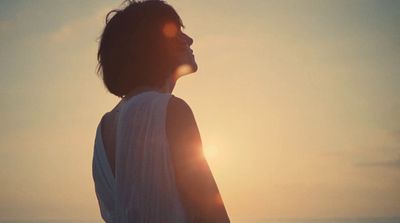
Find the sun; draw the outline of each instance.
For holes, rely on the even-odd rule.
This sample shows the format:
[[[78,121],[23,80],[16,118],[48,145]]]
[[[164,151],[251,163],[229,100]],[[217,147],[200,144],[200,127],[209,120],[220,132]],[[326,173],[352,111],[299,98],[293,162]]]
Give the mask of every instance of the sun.
[[[203,147],[203,153],[207,160],[213,159],[217,157],[218,153],[218,150],[216,146],[212,145],[208,145]]]

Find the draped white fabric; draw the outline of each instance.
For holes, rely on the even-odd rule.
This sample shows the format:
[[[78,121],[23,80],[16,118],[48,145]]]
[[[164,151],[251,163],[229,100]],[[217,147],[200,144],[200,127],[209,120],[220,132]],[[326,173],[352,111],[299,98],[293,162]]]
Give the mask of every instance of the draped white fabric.
[[[110,168],[106,155],[101,134],[101,121],[97,127],[93,159],[93,177],[95,185],[96,194],[100,208],[101,215],[106,223],[175,223],[186,222],[186,215],[177,190],[173,168],[170,158],[170,154],[165,127],[167,107],[171,94],[152,91],[148,91],[130,98],[122,104],[117,121],[115,179]]]

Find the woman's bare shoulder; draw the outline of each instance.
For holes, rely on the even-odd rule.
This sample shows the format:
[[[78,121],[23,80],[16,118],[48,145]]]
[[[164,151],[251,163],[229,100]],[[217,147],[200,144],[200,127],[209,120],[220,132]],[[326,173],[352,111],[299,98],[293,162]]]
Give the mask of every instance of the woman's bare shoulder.
[[[172,95],[168,103],[167,110],[167,124],[173,124],[171,125],[177,124],[179,124],[175,122],[185,122],[188,124],[187,122],[193,122],[194,120],[194,116],[191,108],[186,101],[180,98],[173,95]]]
[[[181,98],[177,97],[173,95],[172,95],[169,101],[168,106],[168,111],[174,111],[185,112],[189,112],[191,113],[192,111],[190,107],[186,101]]]
[[[172,96],[169,101],[167,107],[166,128],[166,132],[171,144],[174,145],[189,139],[196,139],[195,141],[199,141],[197,140],[199,134],[196,121],[192,110],[186,101],[178,97]]]

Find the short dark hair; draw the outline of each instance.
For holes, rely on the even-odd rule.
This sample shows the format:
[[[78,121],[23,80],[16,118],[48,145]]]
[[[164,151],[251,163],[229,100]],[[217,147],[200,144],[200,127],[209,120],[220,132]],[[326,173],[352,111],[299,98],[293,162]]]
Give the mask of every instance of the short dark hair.
[[[109,92],[119,97],[123,97],[131,90],[139,86],[147,86],[158,87],[162,86],[170,73],[174,68],[166,49],[166,38],[162,31],[162,27],[168,22],[173,22],[179,27],[183,27],[182,20],[172,6],[161,0],[148,0],[146,1],[128,1],[126,7],[122,9],[115,9],[109,12],[106,17],[106,24],[103,32],[100,38],[100,42],[97,56],[98,64],[97,73],[102,76],[103,81]]]

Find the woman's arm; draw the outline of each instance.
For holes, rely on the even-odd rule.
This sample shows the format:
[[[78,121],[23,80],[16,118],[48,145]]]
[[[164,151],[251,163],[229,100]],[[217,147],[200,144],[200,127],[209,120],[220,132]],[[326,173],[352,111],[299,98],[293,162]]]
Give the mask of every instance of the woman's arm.
[[[177,184],[178,189],[184,205],[190,216],[195,222],[204,223],[229,223],[230,221],[228,216],[217,186],[207,162],[204,157],[203,153],[201,140],[198,128],[193,114],[186,102],[179,98],[172,96],[169,102],[167,112],[166,130],[171,150],[172,161],[174,165]]]

